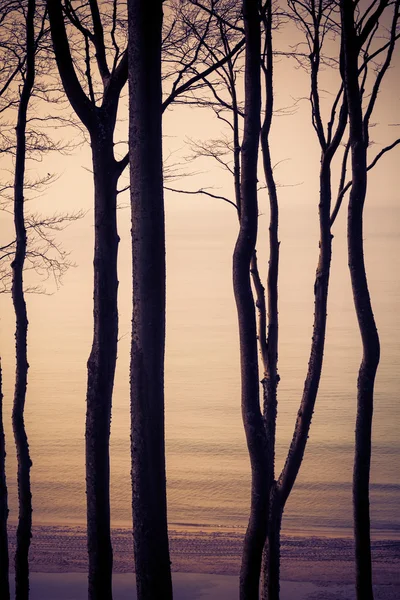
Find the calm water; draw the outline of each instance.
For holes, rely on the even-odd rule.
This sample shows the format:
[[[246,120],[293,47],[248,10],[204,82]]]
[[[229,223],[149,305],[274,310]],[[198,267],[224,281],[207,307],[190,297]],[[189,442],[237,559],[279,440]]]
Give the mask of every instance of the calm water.
[[[249,497],[249,466],[240,416],[238,339],[231,281],[231,256],[237,230],[236,218],[229,206],[195,201],[184,204],[170,198],[167,219],[168,298],[166,376],[166,425],[169,517],[171,524],[246,525]],[[26,425],[31,447],[34,518],[36,524],[85,522],[84,431],[86,363],[91,343],[91,215],[69,229],[64,236],[79,266],[70,272],[57,295],[29,297],[29,389],[26,408]],[[321,531],[327,534],[351,533],[351,483],[357,371],[360,358],[360,342],[353,310],[347,266],[343,215],[335,227],[334,252],[329,306],[327,341],[322,380],[307,451],[298,481],[286,507],[284,531]],[[400,209],[370,206],[367,216],[366,237],[367,258],[373,302],[382,342],[382,358],[376,388],[371,489],[373,527],[376,534],[400,535],[400,443],[398,433],[400,418],[400,315]],[[291,436],[308,361],[313,311],[313,284],[318,248],[316,215],[312,207],[284,204],[281,211],[280,348],[280,372],[277,469],[282,467]],[[112,488],[112,517],[114,525],[130,525],[129,406],[128,374],[130,313],[129,212],[120,210],[121,251],[120,256],[120,340],[112,423],[111,450]],[[15,458],[9,422],[12,387],[13,353],[13,318],[8,297],[1,299],[1,351],[3,363],[11,520],[16,521]],[[260,217],[260,238],[266,238],[268,217]],[[263,246],[258,255],[265,274],[267,259]]]

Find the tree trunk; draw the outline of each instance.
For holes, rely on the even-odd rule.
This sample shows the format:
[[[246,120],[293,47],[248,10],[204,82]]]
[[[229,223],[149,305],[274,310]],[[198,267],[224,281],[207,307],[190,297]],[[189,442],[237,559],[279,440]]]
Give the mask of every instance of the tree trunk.
[[[3,422],[3,404],[2,381],[2,369],[0,360],[0,597],[4,600],[10,600],[9,579],[9,563],[8,540],[7,530],[8,508],[8,499],[5,469],[5,460],[6,456],[4,431]]]
[[[90,135],[91,140],[95,199],[94,300],[94,330],[92,347],[88,362],[86,433],[86,464],[87,520],[89,566],[89,600],[108,600],[112,598],[112,550],[110,532],[110,509],[109,486],[110,477],[109,444],[112,397],[117,353],[118,318],[117,293],[118,288],[117,267],[118,238],[116,215],[117,181],[127,163],[127,157],[119,161],[115,161],[113,137],[118,109],[119,97],[127,79],[127,56],[124,52],[108,77],[104,61],[97,64],[103,81],[103,93],[100,107],[91,96],[87,96],[80,83],[71,53],[61,0],[53,0],[47,3],[53,44],[57,65],[64,89],[73,108]],[[99,54],[106,54],[97,0],[91,0],[90,5],[93,21],[94,35],[97,41]],[[85,74],[90,80],[90,72]]]
[[[16,147],[14,189],[14,220],[16,239],[16,249],[12,267],[12,297],[16,321],[16,366],[14,399],[12,415],[13,429],[17,454],[17,472],[19,508],[15,564],[16,600],[27,600],[29,596],[29,567],[28,558],[31,538],[32,518],[32,503],[30,481],[31,462],[28,441],[24,424],[24,413],[27,385],[28,366],[27,355],[27,339],[28,319],[23,287],[23,271],[26,254],[27,240],[24,215],[24,184],[26,153],[26,130],[28,106],[34,82],[35,60],[34,22],[35,8],[35,0],[29,0],[26,21],[26,73],[18,109],[18,119],[16,129]]]
[[[262,551],[267,533],[268,513],[268,483],[264,472],[269,460],[263,419],[260,408],[256,318],[254,300],[251,287],[250,268],[256,244],[258,219],[257,182],[257,171],[260,128],[261,89],[260,82],[260,27],[258,5],[254,0],[244,0],[243,5],[246,45],[245,72],[245,111],[244,130],[242,146],[240,227],[233,257],[233,284],[239,324],[241,379],[241,395],[242,415],[252,470],[250,516],[244,542],[240,578],[240,600],[258,600]]]
[[[275,518],[277,498],[276,487],[274,483],[275,475],[276,422],[277,416],[277,390],[279,381],[278,368],[278,337],[279,333],[278,306],[279,242],[278,238],[279,212],[277,190],[273,170],[269,142],[269,138],[273,115],[273,105],[274,101],[273,88],[272,5],[272,1],[268,0],[263,18],[265,41],[265,56],[262,64],[264,73],[265,95],[265,112],[261,132],[261,143],[264,173],[268,190],[270,210],[269,237],[269,257],[267,287],[268,313],[268,325],[266,343],[266,351],[262,352],[264,365],[263,390],[263,409],[270,462],[266,469],[266,477],[268,477],[269,507],[269,521],[268,534],[266,542],[267,546],[263,553],[263,562],[268,556],[274,567],[276,562],[276,571],[274,575],[277,580],[277,588],[279,597],[279,565],[280,549],[279,542],[280,536],[281,512],[278,519]],[[262,596],[269,585],[268,582],[262,580]],[[263,566],[263,576],[268,569]]]
[[[95,193],[95,237],[94,260],[94,332],[92,348],[88,363],[86,430],[86,479],[87,501],[87,524],[89,567],[89,599],[94,600],[107,600],[112,598],[112,553],[110,529],[110,506],[109,483],[110,479],[109,444],[112,396],[117,353],[118,318],[117,297],[118,284],[117,273],[117,257],[119,237],[117,233],[116,210],[117,184],[119,173],[113,153],[113,129],[100,123],[96,131],[91,133],[92,156]]]
[[[164,418],[165,291],[165,235],[162,160],[162,119],[161,54],[162,0],[150,3],[145,0],[129,0],[128,5],[129,39],[129,128],[132,229],[133,291],[132,336],[130,377],[131,389],[131,434],[133,530],[138,600],[167,600],[172,598],[172,591],[167,524]]]
[[[280,593],[280,536],[282,520],[282,504],[276,484],[271,487],[270,504],[270,508],[268,530],[268,535],[264,549],[263,560],[263,583],[261,593],[262,600],[279,599]]]
[[[23,268],[26,252],[26,233],[23,212],[23,187],[16,186],[15,209],[15,227],[17,235],[17,244],[15,256],[12,266],[13,271],[12,294],[14,309],[16,317],[16,375],[12,418],[14,435],[17,453],[19,511],[17,533],[17,542],[15,562],[16,600],[26,600],[29,596],[29,571],[28,558],[31,536],[32,514],[32,505],[30,483],[30,469],[32,464],[30,458],[28,441],[24,424],[24,413],[27,385],[28,364],[27,359],[27,335],[28,323],[26,306],[23,289]],[[16,168],[16,174],[20,175],[20,170]]]
[[[263,564],[264,569],[263,578],[263,600],[279,600],[280,531],[283,511],[296,479],[303,459],[310,428],[322,370],[324,348],[327,317],[327,304],[331,257],[330,209],[331,199],[331,178],[330,169],[332,154],[322,157],[320,177],[320,201],[319,208],[320,230],[320,251],[314,288],[315,299],[314,304],[315,309],[314,316],[313,335],[308,370],[290,449],[282,472],[272,491],[270,501],[270,522],[268,534],[268,542],[265,548]]]
[[[362,104],[358,80],[358,64],[359,46],[354,20],[354,7],[351,0],[342,0],[341,5],[344,58],[344,81],[349,109],[350,137],[352,164],[352,183],[350,194],[348,213],[348,258],[355,308],[362,340],[363,356],[359,371],[357,386],[357,408],[353,486],[354,529],[356,552],[356,588],[358,600],[373,600],[369,502],[369,482],[370,472],[374,382],[380,356],[380,344],[371,304],[364,261],[363,238],[363,209],[366,195],[367,181],[367,142],[364,138]]]

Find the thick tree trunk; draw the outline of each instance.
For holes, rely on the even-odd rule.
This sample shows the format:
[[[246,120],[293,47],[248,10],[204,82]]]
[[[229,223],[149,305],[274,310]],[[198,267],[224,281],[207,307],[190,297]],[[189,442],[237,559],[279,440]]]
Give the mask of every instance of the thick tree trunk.
[[[92,348],[88,363],[86,430],[86,479],[87,501],[87,524],[89,567],[89,599],[94,600],[107,600],[112,598],[112,552],[110,530],[110,503],[109,486],[110,478],[109,445],[112,397],[117,351],[118,319],[117,296],[118,285],[117,272],[117,256],[119,239],[117,234],[116,211],[117,184],[119,173],[113,153],[113,131],[100,123],[96,132],[91,134],[93,169],[95,192],[95,238],[94,261],[94,332]]]
[[[14,220],[16,239],[16,249],[12,267],[12,297],[16,321],[16,366],[14,399],[12,415],[13,430],[17,454],[17,473],[19,508],[15,562],[16,600],[27,600],[29,596],[29,567],[28,558],[31,538],[32,518],[32,503],[30,481],[31,462],[28,441],[24,424],[24,414],[27,386],[28,365],[27,356],[27,341],[28,319],[23,287],[23,273],[27,243],[24,213],[24,184],[26,153],[26,138],[27,112],[34,82],[35,60],[34,19],[36,6],[34,0],[29,0],[26,21],[26,45],[27,67],[18,110],[18,118],[16,130],[16,147],[14,189]]]
[[[112,396],[117,352],[118,318],[117,293],[118,288],[117,269],[118,236],[116,218],[117,181],[127,163],[127,157],[119,161],[115,161],[113,136],[121,91],[127,80],[127,54],[122,52],[121,58],[108,75],[105,60],[106,50],[97,0],[90,1],[99,71],[103,81],[103,93],[100,107],[91,96],[87,96],[80,83],[71,53],[61,0],[52,0],[47,3],[54,51],[62,83],[69,100],[77,115],[88,131],[91,139],[95,200],[94,300],[94,331],[92,348],[88,363],[86,432],[86,463],[87,519],[89,563],[89,600],[109,600],[112,596],[112,551],[110,535],[110,512],[109,483],[110,479],[109,444]]]
[[[252,471],[250,516],[244,542],[240,579],[240,600],[258,600],[262,551],[267,533],[268,513],[268,483],[265,474],[265,468],[269,461],[263,417],[260,408],[256,318],[254,301],[250,278],[250,267],[256,244],[258,220],[257,179],[257,172],[260,126],[261,91],[260,82],[260,25],[257,1],[253,0],[245,0],[243,4],[246,44],[245,73],[245,111],[244,132],[242,146],[240,228],[233,256],[233,284],[239,324],[241,379],[241,393],[242,415]]]
[[[354,529],[356,552],[356,588],[358,600],[373,600],[370,530],[369,489],[374,382],[380,356],[380,344],[371,304],[364,261],[363,238],[363,211],[367,186],[367,150],[368,142],[364,138],[364,129],[361,98],[358,80],[358,57],[360,49],[354,22],[354,6],[351,0],[342,0],[341,5],[343,46],[344,50],[344,81],[349,109],[350,137],[352,164],[352,182],[348,212],[348,259],[355,307],[362,339],[363,355],[359,371],[357,386],[357,410],[353,480]]]
[[[10,600],[9,579],[9,558],[8,545],[7,522],[9,510],[8,509],[8,498],[6,481],[5,466],[6,451],[5,448],[5,439],[3,423],[3,404],[2,381],[2,376],[1,359],[0,362],[0,598],[6,600]]]
[[[128,5],[129,35],[130,169],[132,224],[133,292],[131,367],[131,433],[133,530],[138,600],[167,600],[172,598],[172,590],[167,525],[164,419],[165,289],[165,235],[162,160],[162,122],[161,55],[162,0],[150,3],[145,0],[129,0]]]

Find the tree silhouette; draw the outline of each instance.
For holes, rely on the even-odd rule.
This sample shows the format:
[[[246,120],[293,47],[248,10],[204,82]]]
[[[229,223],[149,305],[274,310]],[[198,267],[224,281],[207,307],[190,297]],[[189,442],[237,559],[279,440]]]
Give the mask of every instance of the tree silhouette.
[[[67,222],[80,218],[81,213],[66,215],[58,214],[51,217],[43,217],[36,213],[27,214],[25,207],[30,192],[39,192],[55,178],[51,174],[31,180],[26,177],[27,159],[37,158],[52,150],[67,150],[68,144],[54,142],[45,131],[32,125],[32,100],[40,90],[36,75],[43,75],[43,65],[38,69],[38,56],[44,45],[45,36],[43,4],[38,7],[35,1],[28,0],[24,3],[6,2],[2,8],[1,19],[3,27],[1,44],[4,61],[3,78],[0,93],[1,101],[2,129],[1,152],[13,158],[13,181],[3,181],[0,190],[0,209],[14,218],[14,232],[10,240],[0,248],[0,270],[1,292],[11,293],[16,322],[15,343],[16,363],[14,397],[12,421],[17,454],[17,480],[19,507],[15,563],[16,598],[29,598],[29,553],[32,523],[32,503],[30,479],[31,462],[28,441],[24,423],[24,413],[28,378],[27,345],[28,319],[25,294],[32,291],[39,292],[43,290],[39,285],[29,286],[24,283],[24,274],[29,269],[34,269],[43,276],[53,275],[57,284],[71,263],[66,253],[52,236],[51,231],[63,229]],[[4,494],[2,512],[2,538],[4,561],[8,568],[6,516],[7,517],[7,496],[4,477],[2,484]],[[5,451],[1,458],[4,469]]]
[[[119,46],[118,34],[123,37],[117,29],[120,23],[116,5],[105,5],[106,16],[102,15],[96,0],[91,1],[88,6],[75,9],[68,1],[64,5],[59,0],[47,3],[54,50],[60,75],[65,92],[78,117],[89,133],[92,151],[94,191],[95,233],[94,262],[94,326],[92,347],[88,362],[86,429],[86,466],[87,526],[89,561],[89,598],[111,599],[112,553],[110,530],[109,465],[109,443],[112,395],[117,352],[118,319],[117,296],[118,285],[117,270],[118,235],[116,216],[117,182],[127,163],[127,159],[119,160],[115,157],[114,144],[114,133],[120,96],[127,79],[127,52]],[[73,58],[64,19],[81,35],[80,41],[83,45],[86,66],[84,70],[86,90],[82,87]],[[110,68],[107,57],[102,17],[108,19],[112,52]],[[94,49],[98,78],[92,74],[91,49]]]
[[[1,359],[0,362],[0,591],[1,597],[5,600],[10,600],[9,577],[9,563],[8,540],[7,524],[8,514],[8,498],[5,469],[5,460],[6,456],[4,428],[3,423],[3,401],[2,376]]]
[[[128,67],[128,54],[124,47],[126,16],[116,3],[98,4],[96,0],[75,10],[71,3],[58,1],[47,2],[54,49],[61,80],[72,107],[89,133],[92,151],[95,204],[94,308],[94,330],[92,350],[88,362],[86,437],[86,471],[88,519],[89,583],[89,598],[111,598],[112,550],[110,536],[109,469],[109,444],[111,405],[117,347],[118,316],[117,299],[117,258],[118,238],[116,220],[117,181],[128,163],[128,154],[118,161],[115,156],[114,133],[120,96],[127,79]],[[178,67],[172,69],[169,76],[173,84],[162,105],[163,111],[178,97],[201,79],[201,75],[193,73],[191,69],[197,58],[196,48],[202,45],[201,41]],[[72,27],[81,37],[79,42],[75,36],[68,38],[65,19]],[[84,56],[83,64],[79,64],[77,48]],[[167,45],[171,34],[167,32],[164,41]]]
[[[28,368],[27,351],[27,340],[28,320],[23,285],[23,274],[27,241],[24,214],[24,183],[26,160],[26,132],[28,104],[32,94],[35,76],[35,33],[34,29],[36,5],[35,0],[28,0],[26,20],[26,71],[19,104],[16,131],[16,146],[14,192],[14,220],[16,240],[15,254],[12,264],[12,297],[16,320],[16,370],[14,400],[12,418],[15,442],[17,451],[19,514],[17,533],[17,546],[15,560],[16,600],[26,600],[29,596],[29,564],[28,559],[31,536],[32,520],[32,505],[30,479],[31,462],[28,441],[24,424],[24,410],[26,397]]]
[[[130,177],[133,289],[132,334],[130,375],[131,397],[132,509],[137,591],[139,600],[172,599],[172,588],[168,544],[167,523],[164,424],[164,361],[165,339],[165,235],[162,160],[162,98],[161,75],[162,0],[150,4],[145,0],[131,0],[128,4],[129,38],[129,121]]]
[[[391,4],[385,0],[370,4],[361,15],[357,14],[356,8],[350,0],[341,0],[342,36],[343,53],[342,74],[349,110],[352,186],[351,184],[348,211],[348,260],[355,307],[362,341],[363,353],[357,381],[357,411],[353,481],[354,530],[356,550],[356,588],[358,600],[373,600],[369,502],[369,485],[371,454],[371,441],[374,389],[374,383],[380,357],[380,343],[372,308],[364,259],[363,220],[363,210],[366,197],[368,164],[367,159],[370,121],[382,81],[390,65],[398,35],[399,11],[400,4],[398,0],[393,5],[393,12],[387,43],[382,47],[386,54],[377,72],[365,106],[363,102],[367,71],[365,62],[361,70],[359,64],[360,53],[368,62],[372,40],[377,35],[380,17]]]

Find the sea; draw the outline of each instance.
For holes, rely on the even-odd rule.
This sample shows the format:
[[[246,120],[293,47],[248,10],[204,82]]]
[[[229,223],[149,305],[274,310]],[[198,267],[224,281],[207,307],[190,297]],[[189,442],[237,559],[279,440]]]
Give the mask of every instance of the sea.
[[[170,528],[244,528],[249,517],[250,468],[241,418],[239,352],[236,310],[232,290],[232,254],[238,230],[236,213],[228,203],[200,196],[187,198],[166,192],[167,263],[167,327],[165,373],[165,401],[168,514]],[[29,376],[25,421],[33,465],[31,471],[34,526],[84,526],[86,514],[84,450],[86,363],[90,351],[92,331],[92,280],[93,212],[89,212],[58,235],[76,266],[70,269],[58,290],[51,278],[43,283],[48,294],[29,294],[27,301],[29,317]],[[352,484],[357,374],[362,354],[359,332],[354,310],[346,254],[346,205],[334,226],[332,267],[323,371],[305,457],[284,513],[283,534],[307,536],[352,536]],[[381,358],[375,390],[371,479],[371,507],[372,533],[375,538],[400,538],[400,276],[400,208],[396,190],[385,196],[376,185],[372,199],[367,197],[364,234],[366,262],[373,306],[381,341]],[[276,471],[279,475],[288,451],[308,365],[313,323],[313,287],[318,255],[318,193],[302,194],[301,186],[283,195],[280,216],[281,260],[279,282],[279,374]],[[123,203],[118,213],[120,235],[119,276],[120,329],[111,426],[111,515],[113,527],[131,528],[129,391],[130,313],[131,308],[129,210]],[[10,524],[17,521],[16,459],[10,421],[14,375],[14,319],[9,294],[1,296],[1,353],[3,376]],[[260,202],[258,259],[264,283],[268,264],[268,206],[265,191]]]

